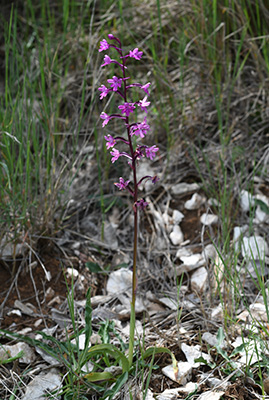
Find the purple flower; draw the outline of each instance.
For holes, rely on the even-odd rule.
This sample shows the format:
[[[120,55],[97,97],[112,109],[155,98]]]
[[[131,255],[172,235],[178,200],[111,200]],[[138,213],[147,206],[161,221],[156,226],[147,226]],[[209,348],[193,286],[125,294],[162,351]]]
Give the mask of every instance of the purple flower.
[[[129,52],[129,57],[136,58],[134,59],[140,60],[143,54],[143,52],[138,50],[138,48],[133,49],[135,50]]]
[[[100,43],[100,45],[99,52],[109,49],[110,45],[108,43],[104,38]]]
[[[147,95],[149,95],[148,88],[151,84],[149,81],[148,83],[142,86],[141,85],[141,89],[143,89]]]
[[[118,150],[114,148],[110,153],[112,156],[111,162],[113,163],[118,160],[118,159],[121,155],[121,154]]]
[[[114,75],[112,79],[110,79],[106,80],[110,83],[111,83],[111,87],[113,88],[113,91],[117,91],[119,87],[120,88],[121,86],[122,78],[118,78],[115,76]]]
[[[102,112],[100,116],[100,118],[104,120],[102,124],[102,128],[103,127],[108,124],[109,120],[110,120],[110,116],[108,115],[104,112]]]
[[[150,147],[146,147],[145,150],[146,157],[150,158],[150,160],[154,160],[152,159],[155,158],[157,151],[158,153],[159,148],[154,145]]]
[[[106,145],[107,149],[108,149],[112,147],[116,144],[116,140],[110,135],[106,136],[104,136],[105,140],[107,141]]]
[[[131,129],[131,135],[134,136],[132,135],[141,136],[139,137],[144,138],[147,133],[148,130],[150,130],[150,126],[147,123],[146,117],[145,117],[143,122],[142,123],[138,123],[132,126]]]
[[[147,110],[146,106],[147,108],[150,104],[149,100],[148,102],[147,99],[148,96],[145,96],[142,101],[141,99],[140,102],[139,101],[138,106],[140,106],[142,110],[146,112],[147,114]]]
[[[108,87],[107,89],[105,85],[100,85],[102,86],[97,89],[101,92],[100,95],[100,100],[101,100],[105,97],[106,97],[109,92],[109,91]]]
[[[142,210],[144,210],[148,205],[149,204],[145,201],[143,200],[145,199],[140,199],[140,200],[136,202],[136,206]]]
[[[108,55],[105,55],[104,58],[104,64],[101,65],[101,67],[111,64],[112,60],[111,59]]]
[[[123,104],[125,105],[121,105],[117,107],[121,110],[122,115],[123,114],[125,113],[127,117],[135,110],[135,107],[133,103],[129,103],[127,102],[125,103]]]
[[[124,190],[128,185],[130,181],[131,180],[124,181],[124,180],[121,176],[119,179],[119,183],[114,183],[119,189],[120,190]]]

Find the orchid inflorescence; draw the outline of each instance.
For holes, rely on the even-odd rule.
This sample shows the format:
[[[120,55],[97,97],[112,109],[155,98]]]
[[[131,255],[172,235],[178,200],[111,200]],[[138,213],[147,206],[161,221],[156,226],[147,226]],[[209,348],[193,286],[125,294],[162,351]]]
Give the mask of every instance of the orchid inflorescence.
[[[101,67],[114,63],[119,66],[121,71],[119,76],[114,76],[107,80],[109,87],[102,85],[98,88],[101,100],[107,96],[110,91],[118,94],[123,100],[123,104],[118,105],[119,113],[109,115],[104,112],[101,113],[100,117],[103,121],[102,126],[105,127],[111,119],[117,118],[122,120],[125,124],[127,132],[127,139],[120,136],[114,137],[109,134],[104,136],[106,142],[106,146],[112,156],[111,161],[113,163],[123,156],[127,158],[133,171],[134,188],[130,188],[130,180],[125,180],[120,176],[119,182],[114,184],[121,190],[127,189],[134,198],[134,204],[135,208],[145,209],[147,202],[143,199],[137,200],[138,188],[141,183],[145,180],[151,180],[154,184],[158,180],[157,176],[145,176],[137,182],[136,175],[136,164],[142,157],[146,157],[153,161],[159,149],[156,145],[151,146],[139,145],[135,148],[132,140],[133,136],[143,139],[150,129],[146,115],[142,122],[129,122],[129,117],[138,107],[147,114],[147,107],[151,104],[148,100],[150,83],[142,84],[138,83],[126,84],[130,77],[126,77],[126,63],[129,58],[133,58],[139,61],[144,53],[137,48],[130,50],[125,56],[123,53],[121,42],[118,38],[109,33],[108,38],[116,44],[109,44],[105,38],[100,43],[99,53],[100,52],[114,48],[118,54],[120,61],[111,58],[107,55],[104,56],[104,62]],[[127,101],[127,95],[130,89],[135,87],[139,88],[146,94],[142,100],[133,102]],[[124,142],[129,148],[129,152],[120,151],[114,147],[118,142]]]

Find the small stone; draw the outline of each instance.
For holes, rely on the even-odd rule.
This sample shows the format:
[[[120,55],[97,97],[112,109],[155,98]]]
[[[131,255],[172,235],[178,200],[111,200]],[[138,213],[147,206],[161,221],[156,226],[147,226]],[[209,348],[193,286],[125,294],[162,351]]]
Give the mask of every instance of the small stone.
[[[223,309],[221,304],[220,303],[217,307],[213,308],[211,314],[211,318],[215,320],[222,320],[223,316]]]
[[[248,212],[249,211],[253,204],[253,199],[252,194],[245,190],[242,190],[240,194],[240,203],[241,207],[244,212]]]
[[[68,267],[67,269],[67,273],[70,277],[77,278],[79,275],[78,269],[77,271],[75,268]]]
[[[202,340],[209,344],[210,346],[214,347],[218,344],[218,340],[216,336],[216,335],[213,334],[209,332],[204,332],[204,334],[202,336]],[[227,345],[227,343],[224,339],[220,347],[223,348],[225,348]]]
[[[34,352],[32,348],[27,344],[22,342],[19,342],[14,345],[5,345],[1,346],[0,351],[0,359],[5,360],[12,358],[17,356],[19,352],[23,351],[23,355],[19,358],[19,363],[22,363],[29,364],[35,361],[36,357]]]
[[[190,250],[185,247],[183,247],[179,249],[176,254],[176,258],[182,259],[181,258],[182,256],[186,256],[187,257],[192,255],[193,254]]]
[[[185,202],[184,207],[188,210],[194,210],[199,209],[202,204],[204,203],[205,199],[197,193],[194,193],[192,197],[187,201]]]
[[[172,380],[176,382],[181,385],[186,385],[189,379],[192,372],[192,366],[187,362],[178,362],[178,373],[176,378],[173,366],[174,365],[169,365],[163,368],[162,369],[163,374]]]
[[[174,224],[176,225],[180,224],[180,223],[184,217],[184,213],[183,215],[180,211],[176,210],[173,210],[173,214],[172,219]]]
[[[180,194],[184,194],[190,192],[199,190],[200,186],[196,183],[189,184],[189,183],[182,182],[182,183],[177,184],[173,186],[172,186],[171,190],[173,194],[177,195]]]
[[[107,287],[106,287],[108,294],[117,294],[131,290],[132,282],[132,271],[125,268],[124,268],[119,269],[119,270],[111,272],[107,282]]]
[[[14,309],[10,311],[6,314],[9,316],[14,315],[18,315],[16,316],[22,317],[22,315],[21,311],[17,309]]]
[[[179,225],[175,225],[173,228],[173,230],[170,234],[169,236],[174,246],[181,244],[184,240],[183,232],[182,231]]]
[[[184,264],[184,265],[191,266],[201,266],[200,264],[202,260],[203,265],[205,261],[201,255],[201,254],[196,253],[198,254],[193,254],[189,256],[181,256],[180,259]]]
[[[225,391],[209,391],[202,393],[198,398],[198,400],[219,400],[225,393]]]
[[[206,288],[208,281],[208,275],[207,271],[205,267],[201,267],[192,274],[191,279],[191,286],[192,290],[197,292],[198,293],[203,293]]]
[[[43,373],[43,372],[36,376],[34,378],[28,385],[26,388],[26,391],[21,400],[43,400],[45,395],[46,397],[54,391],[53,397],[57,399],[57,393],[54,392],[62,387],[62,376],[59,370],[53,368],[47,373]]]
[[[213,198],[209,198],[207,202],[209,206],[214,207],[220,207],[221,205],[221,204],[217,199]]]
[[[191,346],[188,345],[184,343],[182,343],[181,348],[187,360],[192,366],[194,368],[198,368],[201,364],[200,362],[196,362],[195,359],[198,359],[200,356],[208,362],[212,361],[211,360],[211,356],[201,351],[201,347],[199,345]]]
[[[178,306],[179,308],[177,301],[174,300],[167,297],[163,297],[159,299],[160,302],[172,310],[178,310]]]
[[[203,225],[210,226],[217,223],[218,221],[218,217],[217,215],[204,213],[201,217],[200,220]]]
[[[265,256],[269,254],[269,249],[267,244],[263,237],[259,236],[252,236],[250,237],[243,237],[242,244],[242,249],[241,249],[243,257],[247,257],[254,260],[263,260]]]
[[[86,338],[85,334],[82,334],[78,336],[78,340],[79,350],[84,350],[85,346]],[[71,340],[71,343],[74,345],[78,344],[77,343],[77,338],[75,338]],[[88,347],[91,347],[91,343],[90,344],[89,342]]]
[[[245,227],[235,226],[233,232],[233,237],[234,247],[236,252],[240,251],[241,247],[240,248],[240,243],[242,239],[242,236],[245,232]]]
[[[216,256],[217,252],[215,246],[212,244],[208,244],[207,247],[206,245],[202,254],[205,259],[208,260],[214,260]]]

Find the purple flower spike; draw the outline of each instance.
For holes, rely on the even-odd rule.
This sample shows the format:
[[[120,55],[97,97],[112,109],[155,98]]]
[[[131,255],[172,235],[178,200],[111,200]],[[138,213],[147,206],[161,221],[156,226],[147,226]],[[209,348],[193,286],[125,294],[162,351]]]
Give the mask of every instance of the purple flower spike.
[[[102,128],[103,127],[107,125],[110,119],[110,116],[108,115],[104,112],[102,112],[100,116],[100,118],[104,120],[102,124]]]
[[[113,91],[117,91],[119,87],[120,88],[121,86],[122,78],[118,78],[115,76],[114,75],[112,79],[110,79],[106,80],[110,83],[111,83],[111,87],[113,88]]]
[[[110,135],[106,136],[104,136],[105,140],[107,141],[106,145],[107,149],[114,147],[115,143],[116,145],[116,140]]]
[[[146,157],[150,158],[150,160],[154,160],[152,159],[155,158],[157,151],[158,153],[159,148],[154,145],[150,147],[146,147],[145,149]]]
[[[135,107],[133,103],[124,103],[124,105],[121,105],[117,107],[120,109],[122,114],[126,114],[127,118],[135,109]]]
[[[110,152],[110,153],[112,156],[111,162],[113,163],[118,160],[118,159],[121,155],[121,154],[118,150],[114,148],[113,151]]]
[[[101,92],[100,95],[100,100],[101,100],[105,97],[106,97],[109,92],[109,91],[108,87],[107,89],[105,85],[100,85],[102,86],[97,89]]]
[[[139,209],[144,210],[148,205],[148,204],[144,199],[140,199],[140,200],[136,202],[136,205]]]
[[[138,48],[133,49],[135,50],[129,52],[129,57],[135,58],[136,60],[140,60],[143,54],[143,52],[138,50]]]
[[[124,180],[121,176],[119,179],[119,183],[114,183],[116,187],[117,186],[119,189],[120,190],[124,190],[128,185],[130,181],[131,180],[124,181]]]
[[[110,45],[108,43],[104,38],[100,43],[100,45],[99,52],[109,49]]]

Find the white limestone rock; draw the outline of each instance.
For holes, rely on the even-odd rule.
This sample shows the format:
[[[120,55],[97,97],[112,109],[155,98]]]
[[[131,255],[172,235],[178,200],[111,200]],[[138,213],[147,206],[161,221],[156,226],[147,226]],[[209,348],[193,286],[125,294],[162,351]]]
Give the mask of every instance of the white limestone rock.
[[[190,199],[185,202],[184,207],[188,210],[194,210],[199,209],[204,202],[205,202],[205,198],[204,198],[197,193],[194,193]]]
[[[210,346],[214,347],[218,344],[218,340],[215,334],[213,334],[209,332],[204,332],[204,334],[202,336],[202,340],[209,344]],[[227,347],[227,343],[224,339],[220,347],[223,348]]]
[[[207,271],[205,267],[201,267],[195,271],[194,272],[191,277],[191,286],[192,290],[197,292],[198,293],[203,293],[207,286],[208,280],[208,275]]]
[[[179,225],[174,225],[173,229],[169,236],[171,241],[175,246],[180,244],[183,243],[184,239],[184,236],[182,231]]]
[[[45,396],[47,396],[51,393],[58,389],[59,393],[62,386],[62,375],[58,369],[52,368],[48,373],[41,372],[39,375],[35,376],[33,380],[27,385],[26,391],[21,400],[44,400]],[[58,399],[57,393],[54,393],[53,398]]]
[[[211,362],[212,361],[210,355],[205,353],[201,351],[201,349],[200,345],[190,346],[184,343],[182,343],[181,348],[187,360],[192,366],[193,368],[197,368],[202,364],[199,362],[194,361],[200,357],[203,357],[207,362]]]
[[[240,204],[241,208],[244,212],[248,212],[251,208],[253,204],[253,198],[252,194],[245,190],[242,190],[240,194]]]
[[[202,224],[206,226],[210,226],[216,224],[217,224],[218,220],[218,216],[213,214],[203,213],[200,219],[200,220]]]
[[[183,220],[184,216],[185,215],[180,212],[181,211],[176,210],[173,210],[173,212],[172,219],[174,224],[176,225],[181,224],[179,223]]]
[[[22,352],[22,356],[18,359],[19,363],[23,363],[28,364],[32,363],[35,361],[36,357],[34,350],[27,344],[23,342],[19,342],[13,345],[4,345],[0,347],[0,360],[6,360],[10,358],[15,357],[21,352]]]
[[[266,257],[265,256],[269,254],[269,249],[267,244],[263,237],[259,236],[253,236],[249,237],[243,237],[242,244],[241,248],[242,256],[248,258],[255,260],[262,260]]]
[[[178,362],[178,371],[177,376],[175,376],[175,372],[172,364],[167,366],[163,368],[162,369],[163,374],[172,380],[176,382],[181,385],[186,385],[189,379],[192,372],[192,367],[190,363],[186,362]]]
[[[132,283],[132,271],[125,268],[121,268],[121,269],[111,272],[107,282],[107,287],[106,287],[108,295],[109,294],[117,294],[132,290],[131,289]]]
[[[198,400],[219,400],[225,393],[225,391],[216,391],[212,390],[202,393],[198,398]]]
[[[177,184],[173,186],[172,185],[171,192],[176,195],[180,194],[184,194],[190,192],[199,190],[199,185],[196,183],[187,183],[184,182]]]

